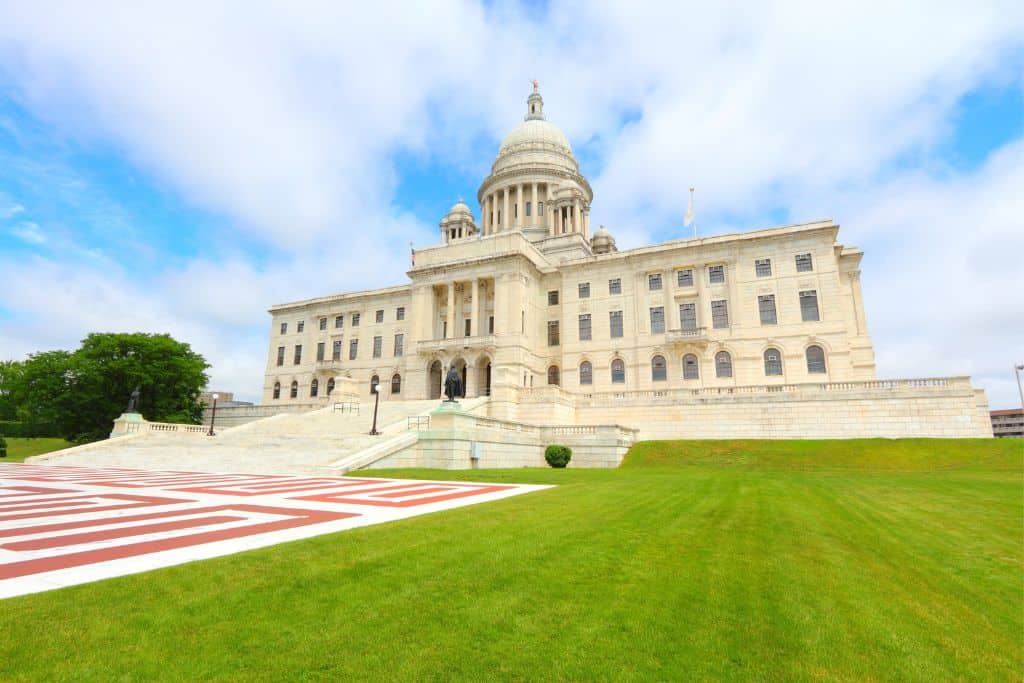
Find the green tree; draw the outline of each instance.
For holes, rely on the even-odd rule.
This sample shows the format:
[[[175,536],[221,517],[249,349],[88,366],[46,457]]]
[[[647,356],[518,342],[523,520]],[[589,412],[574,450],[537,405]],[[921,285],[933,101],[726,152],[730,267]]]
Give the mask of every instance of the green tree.
[[[124,333],[95,333],[89,335],[75,352],[55,351],[32,355],[24,362],[5,387],[19,420],[32,423],[54,423],[65,438],[77,441],[97,440],[108,436],[114,419],[123,412],[133,388],[139,387],[141,397],[138,409],[147,420],[164,422],[199,423],[203,409],[197,398],[208,379],[205,370],[209,367],[204,358],[191,350],[190,346],[164,334]]]

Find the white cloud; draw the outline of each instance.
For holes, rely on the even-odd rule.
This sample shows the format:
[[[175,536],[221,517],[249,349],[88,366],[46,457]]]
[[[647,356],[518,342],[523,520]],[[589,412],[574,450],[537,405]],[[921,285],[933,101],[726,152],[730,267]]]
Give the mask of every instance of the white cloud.
[[[1010,402],[1003,369],[1023,334],[1010,291],[1020,291],[1019,234],[1009,210],[1020,168],[1017,144],[974,173],[950,174],[933,152],[950,133],[958,102],[965,93],[990,85],[1019,88],[1024,13],[1018,3],[802,3],[722,4],[553,2],[548,10],[503,1],[489,7],[451,0],[430,4],[286,4],[176,3],[173,9],[120,3],[23,3],[0,8],[0,72],[22,102],[64,136],[112,144],[191,202],[229,218],[238,240],[264,239],[277,250],[271,263],[258,262],[224,246],[198,260],[142,278],[68,260],[38,264],[52,279],[34,282],[40,294],[0,294],[0,304],[38,322],[18,329],[0,326],[0,348],[23,352],[110,325],[177,330],[208,350],[219,387],[252,397],[258,392],[265,358],[266,307],[276,302],[401,281],[409,241],[433,242],[437,217],[398,214],[393,152],[404,149],[484,174],[493,156],[472,157],[472,140],[499,138],[520,119],[529,78],[539,77],[549,115],[596,163],[585,169],[595,187],[594,222],[609,225],[623,247],[641,244],[681,221],[688,185],[698,186],[698,221],[702,230],[761,227],[766,216],[782,208],[794,221],[832,216],[844,225],[839,239],[863,246],[866,296],[882,374],[893,376],[971,372],[992,389],[993,404]],[[44,323],[54,300],[70,318],[58,330]],[[893,292],[913,297],[910,313]]]
[[[35,245],[42,245],[47,242],[47,238],[43,233],[39,225],[30,221],[22,221],[10,230],[11,234],[23,241]]]

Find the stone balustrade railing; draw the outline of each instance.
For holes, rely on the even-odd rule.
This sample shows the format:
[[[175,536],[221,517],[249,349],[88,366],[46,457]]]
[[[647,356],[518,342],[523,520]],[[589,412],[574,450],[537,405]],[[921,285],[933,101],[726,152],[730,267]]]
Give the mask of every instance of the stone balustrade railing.
[[[431,353],[438,351],[447,349],[468,347],[472,348],[491,347],[495,346],[495,335],[479,335],[475,336],[455,337],[425,340],[417,342],[417,349],[419,353]]]
[[[654,401],[781,393],[791,396],[803,396],[824,393],[834,394],[873,391],[897,392],[944,391],[953,388],[971,390],[970,377],[942,377],[938,378],[924,378],[765,385],[748,385],[692,388],[694,389],[676,388],[572,393],[557,386],[549,386],[519,390],[520,402],[543,403],[561,402],[582,406],[604,405],[627,401]]]
[[[209,425],[201,425],[152,422],[142,420],[138,421],[123,422],[123,430],[117,430],[117,422],[115,422],[115,434],[131,434],[135,433],[142,434],[148,433],[165,434],[182,434],[196,436],[206,436],[209,431]]]

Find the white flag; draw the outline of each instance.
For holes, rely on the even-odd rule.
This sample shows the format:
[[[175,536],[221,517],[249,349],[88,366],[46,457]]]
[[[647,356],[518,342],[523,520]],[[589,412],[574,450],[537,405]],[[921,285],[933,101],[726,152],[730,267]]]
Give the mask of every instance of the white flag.
[[[693,223],[694,219],[694,188],[690,187],[690,198],[689,203],[684,219],[684,226],[689,227]]]

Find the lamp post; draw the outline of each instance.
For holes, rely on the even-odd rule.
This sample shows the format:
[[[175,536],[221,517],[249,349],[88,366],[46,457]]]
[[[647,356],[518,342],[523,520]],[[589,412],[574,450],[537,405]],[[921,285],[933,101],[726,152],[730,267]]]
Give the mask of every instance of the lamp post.
[[[217,401],[220,394],[214,393],[212,394],[213,402],[210,426],[208,433],[208,436],[215,436],[214,428],[215,418],[216,413]]]
[[[1024,371],[1024,364],[1016,364],[1015,367],[1015,371],[1021,403],[1022,410],[1024,408],[1024,389],[1022,389],[1021,371]]]
[[[368,435],[379,435],[377,428],[377,419],[380,391],[380,385],[376,384],[373,388],[375,395],[374,414],[372,428]]]

